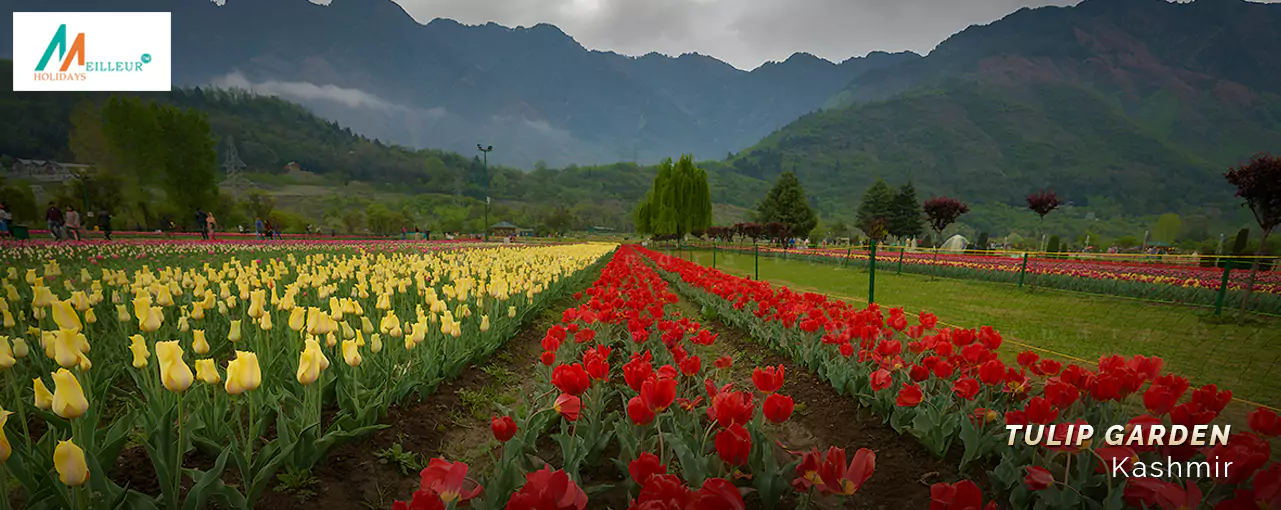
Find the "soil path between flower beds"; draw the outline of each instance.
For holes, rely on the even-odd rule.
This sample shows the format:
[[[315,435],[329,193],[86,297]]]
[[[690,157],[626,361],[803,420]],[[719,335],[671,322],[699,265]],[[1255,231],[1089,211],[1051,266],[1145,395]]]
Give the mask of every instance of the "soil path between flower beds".
[[[488,360],[469,367],[455,380],[442,383],[436,391],[421,401],[391,408],[385,421],[391,426],[368,437],[336,448],[311,472],[317,481],[304,489],[312,492],[304,497],[286,490],[278,480],[258,503],[256,508],[325,510],[334,509],[391,509],[394,500],[408,500],[418,487],[420,465],[401,466],[400,462],[376,456],[397,446],[424,466],[430,458],[440,457],[470,463],[472,476],[484,472],[490,463],[489,452],[498,446],[489,427],[494,402],[503,402],[524,390],[536,377],[530,377],[539,367],[540,342],[550,324],[559,320],[562,310],[575,304],[573,296],[568,295],[549,304]]]
[[[771,426],[774,437],[789,451],[798,452],[819,448],[822,452],[830,446],[844,448],[850,457],[860,448],[868,448],[876,453],[875,473],[855,496],[846,499],[815,500],[815,508],[885,509],[928,508],[930,500],[929,485],[939,482],[953,482],[962,478],[957,469],[960,460],[955,454],[941,460],[928,453],[914,438],[899,435],[870,410],[863,408],[853,399],[841,395],[829,384],[775,351],[755,342],[745,331],[716,320],[703,318],[702,324],[720,336],[710,350],[734,357],[734,364],[728,372],[736,389],[752,389],[751,374],[756,366],[785,366],[785,381],[779,393],[792,397],[797,404],[793,416],[781,426]],[[697,306],[682,296],[678,305],[686,316],[697,319],[700,315]],[[713,359],[702,361],[708,365]]]

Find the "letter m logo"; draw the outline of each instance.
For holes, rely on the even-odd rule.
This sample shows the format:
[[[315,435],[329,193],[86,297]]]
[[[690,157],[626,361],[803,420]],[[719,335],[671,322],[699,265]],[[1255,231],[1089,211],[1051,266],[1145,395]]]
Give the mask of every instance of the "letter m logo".
[[[67,41],[67,26],[62,24],[51,41],[37,67],[35,71],[40,72],[45,70],[55,51],[58,52],[59,59],[63,61],[59,71],[64,72],[68,70],[73,60],[77,61],[78,65],[85,66],[85,38],[83,33],[78,34],[68,50]]]

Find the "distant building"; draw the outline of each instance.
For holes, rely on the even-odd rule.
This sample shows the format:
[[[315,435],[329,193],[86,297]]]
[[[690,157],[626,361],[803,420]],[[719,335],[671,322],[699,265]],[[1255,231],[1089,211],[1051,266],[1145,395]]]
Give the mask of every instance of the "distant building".
[[[505,237],[516,235],[520,228],[513,224],[505,221],[501,221],[490,226],[490,232],[492,235]]]
[[[292,172],[301,171],[302,169],[300,164],[296,162],[290,162],[283,168],[288,172]]]
[[[50,160],[16,159],[6,175],[11,178],[43,182],[64,182],[76,179],[78,175],[86,171],[91,166],[78,164],[62,163]]]

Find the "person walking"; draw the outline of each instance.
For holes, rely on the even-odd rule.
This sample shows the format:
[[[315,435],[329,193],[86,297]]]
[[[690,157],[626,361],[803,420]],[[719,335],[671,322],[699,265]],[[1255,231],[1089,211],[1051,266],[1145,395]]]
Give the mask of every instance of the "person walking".
[[[206,212],[206,225],[207,239],[214,240],[217,226],[216,218],[212,212]]]
[[[51,234],[55,240],[62,240],[62,232],[63,217],[62,212],[53,201],[50,201],[48,209],[46,211],[46,222]]]
[[[68,238],[80,241],[82,237],[81,232],[81,219],[79,213],[70,205],[68,205],[64,214],[64,235]]]
[[[103,233],[105,239],[109,241],[111,240],[112,229],[111,220],[112,218],[110,212],[105,208],[98,212],[98,224],[99,228]]]
[[[272,239],[275,234],[274,230],[274,226],[269,219],[265,221],[265,228],[264,232],[265,238],[269,240]]]
[[[0,238],[10,236],[10,225],[13,218],[12,214],[8,209],[7,204],[3,203],[0,203]]]
[[[255,218],[254,230],[256,239],[261,240],[263,237],[264,224],[262,218]]]
[[[207,213],[202,208],[198,208],[195,214],[196,227],[198,228],[202,239],[207,240],[209,239],[207,228]]]

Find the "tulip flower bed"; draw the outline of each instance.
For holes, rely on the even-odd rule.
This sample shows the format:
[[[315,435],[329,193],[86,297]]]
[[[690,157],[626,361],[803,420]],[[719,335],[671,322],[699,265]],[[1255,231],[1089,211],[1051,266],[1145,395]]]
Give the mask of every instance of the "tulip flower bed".
[[[1157,424],[1189,426],[1212,423],[1231,398],[1231,392],[1209,385],[1195,389],[1180,375],[1163,373],[1161,358],[1104,356],[1096,369],[1058,363],[1027,351],[1017,356],[1017,364],[1008,366],[996,356],[1003,342],[999,333],[986,327],[975,330],[939,328],[935,317],[923,311],[911,321],[901,308],[884,311],[875,305],[861,309],[814,294],[803,294],[730,275],[669,256],[642,250],[683,293],[830,382],[836,389],[879,413],[891,428],[914,437],[940,458],[952,448],[961,450],[960,464],[990,463],[988,482],[999,494],[988,495],[988,507],[1001,498],[1014,508],[1199,508],[1277,508],[1281,501],[1281,465],[1271,461],[1270,444],[1262,438],[1281,435],[1276,413],[1262,407],[1249,416],[1250,431],[1235,431],[1226,445],[1209,448],[1182,446],[1109,446],[1100,441],[1077,447],[1009,446],[1005,424],[1059,425],[1088,423],[1101,431],[1112,425],[1125,425],[1128,431]],[[1216,468],[1231,465],[1230,475],[1181,478],[1176,483],[1161,478],[1112,476],[1113,458],[1133,468],[1137,462],[1196,460]],[[983,508],[984,496],[973,482],[962,480],[953,484],[941,483],[932,486],[933,508]]]
[[[491,432],[502,445],[492,469],[477,475],[464,463],[435,458],[422,471],[420,489],[394,508],[417,509],[451,508],[463,505],[485,509],[673,508],[694,509],[792,508],[808,506],[813,500],[853,496],[873,474],[876,455],[868,448],[848,453],[840,447],[792,454],[783,450],[770,438],[775,426],[790,419],[796,403],[780,391],[786,376],[782,367],[756,368],[752,378],[754,389],[724,384],[723,373],[733,359],[703,360],[718,336],[673,309],[677,298],[632,246],[623,246],[582,298],[587,302],[564,311],[561,322],[549,328],[542,340],[540,380],[514,405],[492,419]]]
[[[1030,258],[1026,267],[1025,284],[1059,289],[1208,306],[1215,305],[1223,273],[1220,268],[1191,265],[1143,263],[1139,261],[1047,258],[1038,256]],[[1016,283],[1023,269],[1023,257],[943,253],[910,252],[902,254],[902,271],[953,278],[1010,283]],[[1250,310],[1281,315],[1281,271],[1262,271],[1257,274]],[[846,251],[834,249],[786,250],[760,246],[761,253],[801,260],[839,264],[844,262]],[[1246,287],[1250,271],[1238,268],[1230,273],[1228,303],[1239,302],[1240,292]],[[900,254],[896,249],[877,251],[878,270],[897,270]],[[866,265],[867,251],[854,251],[851,261]],[[751,248],[717,247],[751,254]]]
[[[0,486],[25,508],[251,508],[282,470],[307,471],[337,446],[377,430],[391,405],[432,393],[439,384],[500,347],[534,311],[585,282],[586,271],[614,249],[613,245],[588,244],[527,248],[440,249],[469,246],[422,243],[77,243],[25,246],[3,255],[7,268],[0,281],[0,428],[0,485],[15,479],[20,487]],[[119,472],[112,468],[129,453],[147,459],[146,472]],[[209,459],[208,465],[189,462],[195,454]]]

